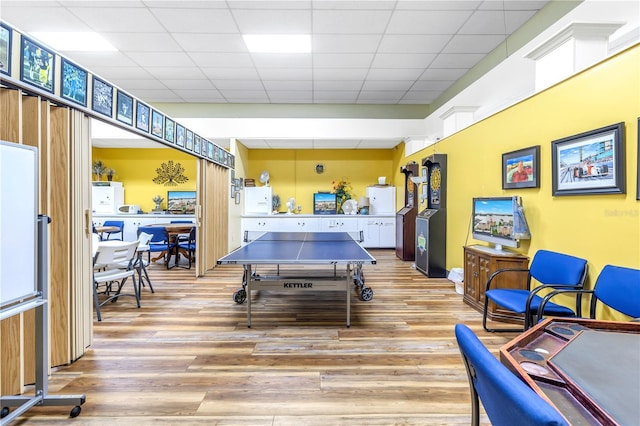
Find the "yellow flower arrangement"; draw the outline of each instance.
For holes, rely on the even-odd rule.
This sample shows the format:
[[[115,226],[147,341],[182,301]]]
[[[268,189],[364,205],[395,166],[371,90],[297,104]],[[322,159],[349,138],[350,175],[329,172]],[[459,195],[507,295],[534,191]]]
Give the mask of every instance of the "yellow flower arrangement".
[[[352,192],[352,187],[348,179],[343,177],[342,179],[332,182],[334,192],[336,195],[337,209],[337,213],[343,213],[342,208],[342,204],[347,200],[352,199],[351,190]]]

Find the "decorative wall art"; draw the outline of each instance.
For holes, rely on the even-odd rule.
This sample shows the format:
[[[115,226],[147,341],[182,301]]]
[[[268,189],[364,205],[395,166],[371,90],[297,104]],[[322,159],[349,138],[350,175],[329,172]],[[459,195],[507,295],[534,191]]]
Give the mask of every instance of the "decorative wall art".
[[[143,103],[138,101],[136,104],[136,128],[143,131],[148,133],[150,129],[150,107]]]
[[[119,121],[129,125],[133,125],[133,98],[118,89],[116,99],[117,108],[116,119]]]
[[[164,125],[164,115],[159,112],[155,110],[152,110],[151,117],[151,124],[152,122],[151,130],[151,134],[159,138],[163,139],[164,128],[163,123]]]
[[[553,196],[587,194],[621,194],[625,193],[624,123],[622,122],[558,140],[552,141],[552,192]]]
[[[185,129],[183,125],[177,124],[176,127],[176,145],[183,147],[184,147],[185,143]]]
[[[53,53],[26,37],[22,36],[21,74],[20,79],[25,82],[51,93],[54,92],[55,59]]]
[[[92,95],[92,108],[93,110],[109,117],[112,117],[113,107],[113,86],[106,82],[94,76],[93,78]]]
[[[175,141],[175,122],[167,117],[165,119],[165,132],[164,139],[168,142],[174,143]]]
[[[86,107],[87,105],[87,97],[88,75],[87,71],[69,61],[62,57],[61,90],[61,96],[66,99]]]
[[[12,39],[12,30],[4,24],[0,23],[0,73],[7,74],[11,73]]]
[[[529,188],[535,188],[539,187],[539,183],[540,145],[502,154],[502,189]]]
[[[157,184],[161,184],[165,186],[176,186],[183,183],[187,182],[189,179],[184,174],[185,169],[180,163],[176,163],[172,160],[170,160],[166,163],[161,163],[160,167],[156,169],[157,175],[152,181]]]

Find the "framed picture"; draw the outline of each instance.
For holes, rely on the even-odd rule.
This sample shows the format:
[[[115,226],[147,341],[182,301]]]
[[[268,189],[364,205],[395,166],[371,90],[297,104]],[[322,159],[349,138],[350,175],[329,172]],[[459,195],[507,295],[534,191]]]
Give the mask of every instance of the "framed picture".
[[[535,188],[539,187],[540,145],[527,148],[503,154],[502,157],[502,189]]]
[[[236,191],[235,196],[235,204],[240,204],[241,200],[241,195],[240,191]]]
[[[7,26],[1,23],[0,24],[0,73],[10,75],[11,71],[12,42],[12,30]]]
[[[182,125],[178,124],[176,126],[176,145],[184,147],[185,143],[185,129]]]
[[[195,153],[200,154],[201,150],[201,138],[199,135],[195,134],[194,137],[194,149],[193,149]]]
[[[164,139],[169,142],[174,143],[175,141],[175,122],[171,119],[167,117],[165,119],[165,124]]]
[[[185,146],[188,150],[193,151],[193,135],[194,135],[192,131],[187,129],[186,132],[186,142]]]
[[[95,111],[112,118],[113,106],[113,86],[106,82],[94,76],[93,78],[92,95],[92,109]]]
[[[145,104],[138,101],[136,104],[136,128],[143,131],[148,133],[150,128],[150,107]]]
[[[587,194],[621,194],[625,193],[624,123],[619,123],[558,140],[552,141],[552,196]]]
[[[164,115],[159,112],[152,109],[151,120],[152,125],[151,130],[152,135],[162,139],[164,134]]]
[[[119,121],[129,125],[133,125],[133,98],[125,93],[118,90],[116,98],[117,109],[116,118]]]
[[[208,142],[207,155],[207,156],[209,159],[213,159],[214,146],[212,142]]]
[[[27,83],[40,88],[48,92],[53,93],[54,89],[55,61],[54,54],[50,51],[26,37],[22,35],[21,53],[21,70],[20,79]]]
[[[88,72],[80,67],[67,60],[66,58],[62,58],[61,64],[62,68],[61,79],[61,97],[86,107],[87,103]]]

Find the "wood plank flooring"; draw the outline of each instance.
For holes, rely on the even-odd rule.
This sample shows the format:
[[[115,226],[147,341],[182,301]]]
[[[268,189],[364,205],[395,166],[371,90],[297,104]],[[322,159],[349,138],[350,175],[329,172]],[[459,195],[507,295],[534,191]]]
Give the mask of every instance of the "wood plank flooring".
[[[463,303],[450,280],[429,279],[396,257],[393,250],[371,250],[379,263],[365,266],[366,282],[374,291],[373,301],[361,302],[353,290],[350,328],[346,328],[344,294],[326,292],[313,294],[253,293],[252,328],[246,327],[246,306],[234,303],[231,296],[241,283],[242,268],[234,265],[218,267],[203,278],[195,279],[189,270],[175,268],[167,272],[160,263],[149,268],[155,294],[144,288],[141,309],[136,308],[134,298],[123,298],[102,308],[103,322],[94,322],[94,346],[72,365],[55,368],[49,382],[49,394],[86,394],[80,417],[69,419],[70,407],[36,407],[26,412],[16,425],[234,425],[238,426],[349,425],[469,425],[471,412],[468,382],[453,332],[455,322],[468,324],[494,354],[516,334],[489,334],[482,331],[480,314]]]

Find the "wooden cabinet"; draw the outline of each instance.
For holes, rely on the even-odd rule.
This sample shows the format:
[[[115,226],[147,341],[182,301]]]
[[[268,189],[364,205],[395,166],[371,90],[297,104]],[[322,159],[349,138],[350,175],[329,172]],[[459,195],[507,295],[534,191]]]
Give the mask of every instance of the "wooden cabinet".
[[[516,253],[500,252],[484,246],[465,246],[464,251],[464,302],[480,312],[484,309],[485,292],[487,280],[492,273],[502,268],[517,268],[524,269],[528,268],[528,258]],[[527,289],[526,273],[505,273],[495,279],[492,287],[520,289]],[[522,322],[522,316],[496,307],[493,303],[489,304],[488,318],[495,321],[516,322]]]

